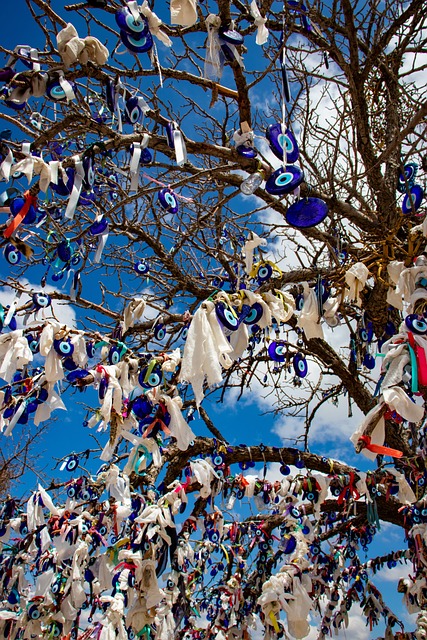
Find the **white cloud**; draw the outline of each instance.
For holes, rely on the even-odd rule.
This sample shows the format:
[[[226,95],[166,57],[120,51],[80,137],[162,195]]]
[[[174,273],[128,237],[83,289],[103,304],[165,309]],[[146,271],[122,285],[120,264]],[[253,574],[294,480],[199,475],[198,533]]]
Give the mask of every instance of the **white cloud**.
[[[36,320],[41,322],[45,319],[55,319],[59,322],[73,328],[76,328],[76,313],[68,301],[53,300],[51,309],[47,308],[44,313],[40,312]],[[24,278],[19,281],[21,285],[25,287],[28,292],[23,294],[19,300],[18,306],[21,306],[30,301],[32,293],[39,293],[43,292],[48,294],[60,291],[58,288],[48,285],[43,288],[38,284],[30,282]],[[16,294],[15,290],[10,287],[5,287],[0,290],[2,306],[9,306],[15,298]],[[28,327],[35,319],[34,312],[29,315]],[[22,316],[17,316],[18,327],[22,327]]]

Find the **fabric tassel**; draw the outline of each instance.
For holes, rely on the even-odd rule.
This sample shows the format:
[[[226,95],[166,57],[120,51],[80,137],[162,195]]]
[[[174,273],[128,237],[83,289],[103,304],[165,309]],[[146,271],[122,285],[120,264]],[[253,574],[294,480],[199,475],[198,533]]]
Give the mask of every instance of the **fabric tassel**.
[[[223,69],[223,65],[220,53],[221,49],[218,31],[221,25],[221,19],[216,14],[210,14],[206,19],[205,23],[208,35],[204,68],[204,77],[218,82],[222,75]]]
[[[267,20],[261,16],[256,0],[252,0],[250,6],[250,10],[251,14],[254,19],[254,23],[257,28],[256,40],[256,44],[261,46],[267,42],[269,35],[269,30],[265,25]]]

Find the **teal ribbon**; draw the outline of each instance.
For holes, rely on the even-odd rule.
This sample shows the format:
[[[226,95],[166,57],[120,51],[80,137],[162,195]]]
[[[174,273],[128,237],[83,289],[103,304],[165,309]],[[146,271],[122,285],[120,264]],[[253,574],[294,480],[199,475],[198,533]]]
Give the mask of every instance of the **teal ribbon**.
[[[419,388],[418,385],[418,372],[416,355],[414,350],[409,343],[408,348],[410,356],[411,366],[411,390],[413,393],[417,393]]]

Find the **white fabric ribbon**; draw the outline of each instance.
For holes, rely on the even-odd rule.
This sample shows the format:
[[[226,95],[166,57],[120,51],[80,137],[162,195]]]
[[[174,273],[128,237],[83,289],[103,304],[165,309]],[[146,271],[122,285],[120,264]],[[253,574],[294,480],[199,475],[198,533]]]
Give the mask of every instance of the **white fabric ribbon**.
[[[8,147],[6,156],[0,166],[0,179],[2,180],[9,181],[11,172],[11,168],[13,163],[13,155],[10,149]]]
[[[372,444],[383,446],[385,437],[385,422],[383,416],[379,417],[384,404],[383,402],[380,402],[372,408],[366,415],[356,431],[351,435],[350,440],[354,445],[356,447],[361,437],[365,432],[368,425],[378,416],[378,420],[374,429],[370,435]],[[378,454],[370,451],[364,447],[361,451],[362,454],[371,460],[375,460]]]
[[[161,30],[162,20],[149,8],[147,0],[144,0],[144,3],[140,6],[140,11],[146,18],[148,22],[150,32],[164,44],[168,47],[172,47],[172,42],[168,36],[165,32]]]
[[[58,33],[57,38],[58,51],[66,68],[78,62],[85,64],[90,61],[100,66],[106,63],[109,56],[108,50],[98,39],[91,36],[84,38],[79,38],[78,34],[74,26],[69,22],[67,26]]]
[[[347,271],[345,275],[345,280],[349,288],[347,295],[350,300],[355,301],[358,306],[361,306],[362,302],[360,295],[360,293],[363,289],[369,276],[369,272],[366,266],[363,263],[359,262],[351,266]]]
[[[74,180],[72,190],[68,202],[65,214],[65,217],[69,219],[73,219],[76,207],[80,196],[84,174],[83,164],[78,155],[74,157],[75,171]]]
[[[260,238],[256,233],[252,232],[244,244],[242,251],[242,254],[245,258],[245,270],[248,275],[252,271],[253,261],[253,254],[255,249],[260,246],[266,246],[268,241],[264,238]]]
[[[416,423],[420,421],[424,415],[424,407],[415,404],[401,387],[394,386],[384,390],[382,394],[385,402],[393,412],[394,410],[407,421]]]
[[[176,161],[178,166],[183,166],[187,161],[187,151],[185,141],[182,133],[179,128],[177,123],[173,121],[173,141],[175,153]]]
[[[307,339],[316,338],[324,338],[323,330],[320,323],[318,299],[314,289],[310,289],[307,283],[303,283],[304,293],[304,303],[298,319],[297,326],[303,329]]]
[[[132,157],[130,165],[130,177],[131,175],[130,191],[138,191],[139,166],[142,150],[140,142],[133,142],[133,150]]]
[[[191,26],[197,22],[197,0],[170,0],[171,24],[177,24],[183,26]]]
[[[265,26],[267,19],[262,17],[256,2],[256,0],[252,0],[250,6],[250,10],[251,14],[254,19],[254,23],[257,28],[256,41],[256,45],[262,45],[266,43],[268,39],[269,33],[269,29]]]
[[[214,303],[206,300],[195,313],[189,328],[184,350],[179,378],[181,382],[191,383],[198,408],[204,396],[203,387],[205,379],[210,387],[219,384],[222,380],[222,371],[221,367],[228,368],[233,364],[229,354],[234,350],[221,330],[216,316]]]
[[[183,451],[187,449],[191,442],[195,439],[195,435],[183,417],[181,410],[182,408],[182,400],[178,395],[173,398],[165,395],[162,398],[170,415],[171,419],[170,423],[168,426],[172,436],[176,439],[178,448]]]
[[[221,78],[223,66],[221,62],[220,51],[221,50],[218,32],[221,25],[221,19],[216,14],[209,14],[205,21],[208,36],[207,41],[204,69],[204,78],[217,81]]]

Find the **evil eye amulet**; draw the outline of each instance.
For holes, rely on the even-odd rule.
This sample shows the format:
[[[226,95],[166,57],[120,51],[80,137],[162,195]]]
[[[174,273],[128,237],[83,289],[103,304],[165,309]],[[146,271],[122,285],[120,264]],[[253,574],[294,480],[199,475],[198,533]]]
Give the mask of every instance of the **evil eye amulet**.
[[[54,348],[57,353],[62,356],[71,356],[74,350],[74,346],[73,345],[69,339],[61,340],[63,339],[57,339],[59,340],[54,340]]]
[[[290,535],[288,535],[290,536],[285,538],[285,542],[283,547],[283,551],[285,554],[289,554],[294,552],[296,548],[296,540],[294,536]]]
[[[138,97],[132,97],[126,102],[125,111],[126,117],[129,123],[133,125],[137,123],[141,120],[143,116],[143,112],[139,105]]]
[[[179,208],[178,201],[176,196],[173,191],[167,188],[164,188],[159,191],[158,196],[159,202],[163,209],[164,209],[170,213],[175,214],[178,212]]]
[[[366,353],[363,359],[363,364],[367,369],[371,370],[375,368],[375,357],[372,355],[368,353]]]
[[[128,50],[134,53],[141,53],[148,52],[153,46],[153,39],[149,31],[145,34],[139,39],[134,37],[135,35],[132,36],[125,32],[126,31],[120,30],[120,37],[122,42]]]
[[[404,165],[403,172],[399,174],[397,186],[397,190],[401,193],[406,193],[407,189],[413,187],[418,170],[418,166],[415,162],[411,162]]]
[[[93,186],[95,182],[95,174],[93,157],[90,155],[85,155],[83,158],[83,168],[84,174],[83,185],[85,189],[89,191]]]
[[[243,157],[250,159],[252,159],[256,157],[257,156],[257,152],[254,148],[243,145],[241,145],[237,147],[236,148],[237,153]]]
[[[138,418],[142,419],[151,414],[153,407],[151,403],[143,396],[138,396],[133,402],[131,408],[134,413]]]
[[[32,299],[34,306],[38,309],[43,308],[47,308],[51,303],[51,299],[49,295],[42,293],[37,293],[33,294]]]
[[[69,242],[65,240],[58,245],[56,250],[57,252],[58,257],[61,261],[66,263],[70,261],[72,253],[71,251],[71,247]]]
[[[235,46],[243,45],[244,40],[243,36],[237,31],[232,29],[220,28],[219,33],[220,37],[226,42]]]
[[[302,354],[298,353],[294,356],[293,361],[293,367],[296,375],[301,378],[306,377],[308,371],[308,367],[307,362],[305,358]]]
[[[93,342],[89,342],[87,343],[86,344],[86,353],[88,357],[89,358],[93,358],[95,355],[96,350]]]
[[[134,270],[139,274],[144,275],[148,274],[150,269],[149,264],[144,261],[137,261],[134,265]]]
[[[63,627],[61,623],[58,622],[54,622],[49,625],[48,629],[49,637],[51,637],[58,638],[62,636],[62,631]]]
[[[12,244],[7,244],[4,250],[4,255],[7,262],[12,265],[16,265],[21,261],[22,255],[20,251]]]
[[[149,165],[152,161],[152,155],[151,151],[147,148],[141,150],[140,163],[144,165]]]
[[[260,264],[257,270],[256,276],[258,281],[260,282],[264,282],[268,281],[271,277],[273,273],[273,269],[272,266],[266,263],[262,263],[264,264]]]
[[[13,216],[17,215],[21,211],[25,204],[25,199],[22,197],[17,197],[10,201],[10,210]],[[36,221],[37,216],[37,212],[35,208],[31,205],[24,219],[24,224],[31,224]]]
[[[402,203],[402,211],[404,215],[408,215],[418,210],[424,197],[424,192],[421,186],[416,184],[411,187],[409,192],[405,196]]]
[[[274,341],[270,343],[268,348],[268,352],[270,359],[276,362],[284,362],[286,357],[286,343],[281,341]]]
[[[110,348],[108,356],[108,360],[110,365],[116,365],[120,362],[122,355],[123,351],[120,347],[114,346]]]
[[[163,324],[158,324],[155,329],[154,331],[154,335],[155,339],[161,341],[165,338],[166,332],[166,330]]]
[[[147,372],[147,367],[141,370],[138,377],[138,381],[142,388],[153,388],[157,386],[161,383],[162,379],[162,371],[160,366],[155,366],[152,370],[147,379],[145,380]]]
[[[281,167],[274,172],[268,179],[265,186],[266,192],[275,195],[283,195],[291,193],[301,184],[304,179],[304,173],[300,168],[292,165],[287,165],[286,168]]]
[[[148,23],[146,19],[141,16],[135,21],[133,15],[128,7],[123,7],[116,12],[115,17],[116,22],[119,28],[132,36],[137,39],[147,34],[148,30]]]
[[[39,339],[35,336],[31,334],[27,334],[27,338],[28,344],[30,349],[33,354],[38,353],[39,349]]]
[[[427,334],[427,320],[423,316],[419,316],[416,314],[410,314],[405,317],[405,324],[408,329],[409,330],[416,334],[421,335]]]
[[[227,329],[231,331],[237,330],[239,323],[238,319],[228,306],[223,302],[218,302],[215,307],[216,314],[222,325]]]
[[[253,325],[258,322],[262,318],[263,314],[263,308],[261,304],[257,302],[251,306],[251,309],[244,319],[243,322],[248,325]]]
[[[41,615],[40,611],[37,606],[33,604],[28,609],[27,614],[29,619],[32,620],[37,620],[39,619]]]
[[[77,456],[73,455],[72,455],[70,456],[69,456],[65,466],[65,469],[69,472],[70,472],[74,471],[77,467],[79,462]]]
[[[282,123],[276,123],[268,126],[266,130],[266,137],[270,144],[270,148],[277,158],[282,160],[284,155],[283,151],[284,147],[286,151],[286,158],[288,163],[292,164],[296,162],[299,156],[299,149],[295,138],[292,132],[287,128],[283,134],[282,130]]]
[[[67,98],[66,94],[63,88],[58,80],[54,80],[47,84],[46,94],[52,101],[58,102],[65,101]],[[73,90],[74,91],[76,87],[74,83],[70,83]]]
[[[94,236],[101,235],[107,230],[108,226],[108,219],[104,217],[101,218],[101,219],[95,222],[90,226],[88,230],[90,234]]]

